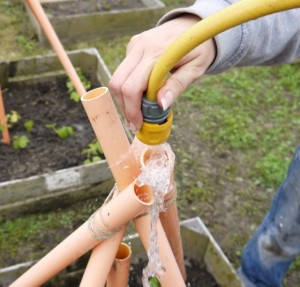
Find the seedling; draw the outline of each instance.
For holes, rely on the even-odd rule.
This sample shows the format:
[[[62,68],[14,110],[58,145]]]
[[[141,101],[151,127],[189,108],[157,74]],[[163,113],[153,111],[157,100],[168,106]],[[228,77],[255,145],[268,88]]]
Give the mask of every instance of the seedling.
[[[34,126],[34,121],[33,120],[29,120],[24,123],[24,128],[25,126],[26,131],[30,133],[32,130]]]
[[[155,277],[153,277],[149,279],[150,287],[160,287],[161,286],[159,280]]]
[[[56,124],[49,124],[45,126],[47,127],[46,128],[52,129],[61,139],[65,139],[69,137],[73,137],[74,135],[74,128],[71,126],[65,126],[58,128],[56,128]]]
[[[13,143],[12,143],[14,148],[17,149],[24,149],[29,145],[30,141],[26,135],[20,135],[22,136],[15,135],[13,138]]]
[[[103,159],[103,151],[98,141],[94,140],[93,142],[88,145],[88,147],[83,149],[82,154],[86,154],[86,159],[83,164],[87,164],[97,162]]]
[[[21,118],[20,114],[14,110],[12,110],[11,113],[7,113],[6,115],[6,119],[8,128],[12,128]]]
[[[79,102],[80,100],[80,96],[76,91],[74,86],[70,79],[68,79],[66,84],[70,98],[71,100],[75,102]],[[87,80],[80,70],[78,71],[78,75],[86,91],[87,90],[91,87],[91,85],[90,81]]]

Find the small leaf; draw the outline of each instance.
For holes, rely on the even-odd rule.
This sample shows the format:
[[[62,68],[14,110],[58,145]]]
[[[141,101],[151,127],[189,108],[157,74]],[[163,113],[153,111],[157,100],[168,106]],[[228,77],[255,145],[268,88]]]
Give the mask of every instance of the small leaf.
[[[78,93],[74,91],[70,93],[70,99],[74,101],[75,102],[79,102],[80,101],[80,97]]]
[[[29,120],[25,122],[24,125],[25,128],[27,132],[31,132],[34,126],[34,121],[33,120]]]
[[[96,162],[101,161],[101,157],[99,156],[95,156],[92,158],[92,162]]]
[[[150,287],[160,287],[161,286],[159,280],[155,277],[153,277],[149,279]]]
[[[91,162],[91,160],[90,159],[86,159],[83,163],[85,165],[92,163]]]

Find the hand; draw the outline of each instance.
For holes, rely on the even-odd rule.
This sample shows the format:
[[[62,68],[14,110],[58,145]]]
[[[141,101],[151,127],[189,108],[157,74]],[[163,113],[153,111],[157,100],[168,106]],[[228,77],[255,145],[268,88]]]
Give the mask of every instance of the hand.
[[[143,94],[147,87],[149,78],[152,70],[158,58],[168,45],[180,34],[195,24],[201,19],[196,16],[187,14],[169,21],[159,26],[132,37],[127,47],[126,57],[114,73],[110,81],[109,86],[119,105],[130,129],[136,131],[141,127],[143,120],[141,109],[141,103]],[[206,70],[214,60],[216,52],[214,40],[210,39],[194,49],[181,59],[172,70],[172,74],[167,80],[164,85],[159,91],[157,95],[157,100],[159,104],[163,109],[167,109],[184,90],[195,80],[202,76]]]

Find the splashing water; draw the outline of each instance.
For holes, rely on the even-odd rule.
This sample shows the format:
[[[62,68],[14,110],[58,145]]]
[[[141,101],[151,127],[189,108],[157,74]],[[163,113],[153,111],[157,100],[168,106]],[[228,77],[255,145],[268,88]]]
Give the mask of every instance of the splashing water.
[[[146,267],[143,271],[143,287],[150,287],[148,279],[151,277],[159,277],[163,275],[164,269],[160,260],[157,229],[157,225],[159,217],[159,213],[164,210],[164,197],[169,190],[170,184],[170,178],[174,163],[175,157],[168,143],[166,143],[149,150],[151,151],[146,161],[141,173],[137,180],[141,184],[149,185],[152,189],[154,194],[154,201],[149,211],[149,215],[151,216],[151,229],[149,247],[147,254],[148,254],[148,263]]]

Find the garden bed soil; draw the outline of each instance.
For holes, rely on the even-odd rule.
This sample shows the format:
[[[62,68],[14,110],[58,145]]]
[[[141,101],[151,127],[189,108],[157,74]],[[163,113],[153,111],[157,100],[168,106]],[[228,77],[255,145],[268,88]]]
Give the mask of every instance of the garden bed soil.
[[[197,287],[201,286],[210,287],[217,287],[219,286],[216,282],[214,278],[207,270],[203,263],[194,260],[190,258],[185,258],[185,263],[187,275],[186,287]],[[147,262],[141,258],[137,258],[136,260],[132,262],[132,266],[130,270],[129,286],[142,287],[142,277],[141,275],[144,267],[146,266]]]
[[[80,14],[86,14],[91,13],[108,11],[115,10],[123,10],[131,8],[141,8],[145,6],[140,0],[79,0],[73,1],[67,0],[69,1],[64,1],[52,3],[50,0],[48,3],[43,3],[43,7],[48,15],[55,16],[71,15]]]
[[[66,85],[67,77],[60,77],[47,82],[30,84],[23,82],[11,84],[8,88],[3,90],[3,96],[6,114],[16,111],[20,115],[20,119],[10,130],[10,136],[12,140],[17,136],[25,135],[29,141],[28,147],[24,148],[14,148],[13,145],[6,145],[0,142],[0,182],[23,178],[39,174],[47,173],[83,164],[86,157],[82,152],[95,138],[94,133],[81,103],[72,101],[69,97]],[[50,124],[55,124],[57,128],[69,126],[72,126],[74,130],[74,135],[62,140],[52,129],[45,127]],[[34,126],[31,132],[26,131],[24,123],[30,120],[34,121]]]
[[[203,263],[194,260],[190,258],[185,258],[187,276],[186,287],[197,287],[201,286],[210,287],[217,287],[219,286],[212,275],[207,271]],[[70,266],[58,276],[43,285],[43,287],[72,287],[79,286],[87,261],[88,257],[85,255],[85,260],[82,260],[81,264],[81,268],[78,272],[78,262],[76,267],[74,264]],[[132,259],[130,267],[129,281],[128,283],[129,287],[143,287],[142,280],[143,268],[145,268],[147,264],[146,260],[142,258],[137,257]]]

